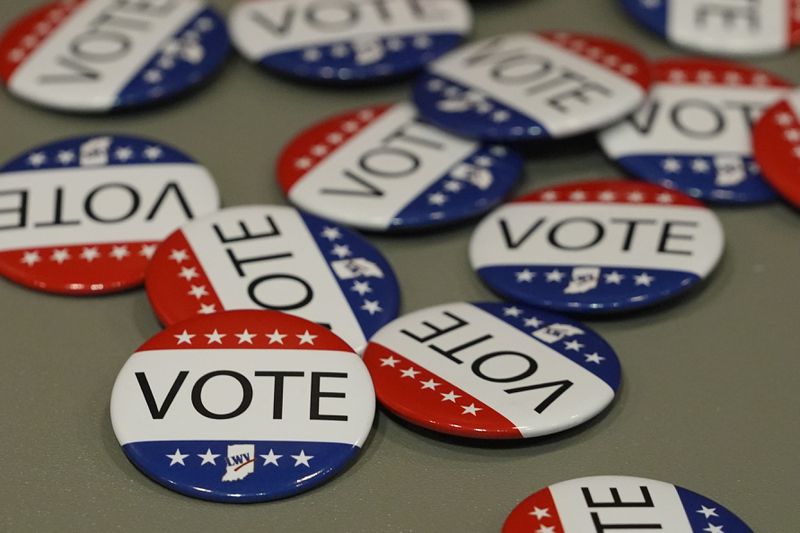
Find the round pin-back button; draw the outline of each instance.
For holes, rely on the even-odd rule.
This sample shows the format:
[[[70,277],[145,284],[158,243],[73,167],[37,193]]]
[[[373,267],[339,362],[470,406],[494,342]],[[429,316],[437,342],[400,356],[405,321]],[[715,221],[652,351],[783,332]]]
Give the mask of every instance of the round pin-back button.
[[[522,173],[522,161],[519,155],[504,146],[483,144],[454,136],[420,120],[413,106],[404,103],[364,108],[333,117],[303,132],[285,148],[279,160],[277,173],[280,185],[290,201],[302,209],[341,223],[367,230],[384,231],[420,229],[449,224],[481,214],[500,203],[510,192]]]
[[[255,205],[227,208],[187,224],[165,239],[156,251],[146,277],[147,292],[154,311],[162,323],[169,325],[197,315],[237,309],[267,309],[291,313],[327,326],[360,353],[373,333],[398,315],[400,298],[399,287],[392,268],[376,248],[352,231],[287,206]]]
[[[795,89],[782,100],[767,110],[755,127],[753,133],[754,152],[756,159],[769,183],[788,201],[800,208],[800,90]]]
[[[753,158],[751,128],[766,107],[771,106],[787,93],[791,84],[761,69],[724,62],[693,59],[671,59],[654,64],[654,84],[646,104],[624,121],[602,132],[599,136],[600,143],[607,155],[634,176],[665,187],[677,189],[691,196],[719,203],[754,203],[770,201],[776,198],[775,192],[764,179],[759,166]]]
[[[751,529],[737,516],[720,504],[702,495],[673,484],[643,478],[624,476],[595,476],[560,482],[538,491],[520,503],[510,514],[503,526],[502,533],[584,533],[590,531],[626,530],[631,531],[668,531],[672,533],[752,533]]]
[[[20,284],[43,291],[77,295],[116,292],[140,285],[144,280],[146,268],[160,241],[188,220],[215,211],[220,204],[216,185],[207,170],[178,150],[156,141],[119,135],[99,135],[73,138],[38,147],[24,153],[0,168],[0,196],[3,205],[0,216],[0,274]]]
[[[428,66],[426,74],[420,77],[414,89],[414,100],[423,118],[443,128],[468,137],[494,141],[519,141],[573,136],[610,125],[636,109],[644,100],[649,84],[649,69],[645,58],[634,49],[610,39],[568,32],[539,32],[504,35],[469,44],[449,53]]]
[[[170,489],[189,496],[221,502],[256,502],[288,497],[324,483],[354,460],[370,431],[375,411],[374,389],[363,362],[344,341],[322,326],[281,312],[263,311],[231,311],[192,319],[162,331],[140,347],[126,362],[115,381],[111,399],[111,419],[116,436],[129,460],[150,478]]]
[[[724,248],[724,236],[721,224],[713,212],[698,201],[680,193],[646,183],[610,180],[574,183],[539,191],[518,199],[495,210],[481,222],[472,236],[469,253],[472,266],[491,289],[504,297],[534,305],[568,312],[595,313],[622,311],[653,304],[682,293],[708,276],[717,264]]]
[[[800,0],[776,0],[747,3],[715,3],[702,0],[621,0],[624,8],[636,21],[677,46],[704,53],[724,55],[753,56],[784,52],[800,43]]]
[[[460,44],[473,25],[470,5],[465,0],[387,0],[362,2],[330,0],[251,0],[238,3],[229,17],[233,43],[246,58],[268,70],[302,79],[332,83],[351,83],[385,79],[412,73]]]
[[[579,322],[537,309],[507,304],[455,302],[418,311],[401,317],[379,331],[370,342],[364,354],[380,403],[405,420],[433,431],[478,439],[517,439],[547,435],[571,428],[587,421],[605,409],[613,400],[620,383],[620,364],[612,348],[597,334]]]
[[[35,104],[64,111],[95,113],[142,106],[177,96],[207,79],[222,66],[230,47],[226,26],[219,15],[201,0],[189,0],[158,2],[122,2],[111,0],[61,0],[46,4],[24,16],[11,25],[0,39],[0,78],[14,95]]]

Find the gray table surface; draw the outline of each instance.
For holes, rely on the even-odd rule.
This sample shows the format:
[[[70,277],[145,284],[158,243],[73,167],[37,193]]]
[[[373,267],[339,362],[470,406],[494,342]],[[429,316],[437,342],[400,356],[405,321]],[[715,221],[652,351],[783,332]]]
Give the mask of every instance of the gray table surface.
[[[381,412],[360,460],[332,482],[303,495],[279,502],[241,506],[202,502],[168,491],[142,475],[127,461],[112,432],[108,405],[114,377],[128,356],[159,329],[143,290],[105,297],[81,299],[40,294],[0,279],[2,313],[0,357],[0,448],[3,454],[0,489],[0,531],[312,531],[375,532],[498,531],[511,508],[535,490],[562,480],[596,474],[636,475],[673,482],[711,497],[732,509],[759,533],[788,533],[800,531],[800,469],[798,462],[800,395],[800,328],[797,324],[800,214],[781,203],[751,208],[716,208],[729,239],[722,264],[706,287],[672,305],[620,318],[589,322],[617,349],[623,365],[623,387],[611,409],[590,423],[561,435],[517,444],[475,446],[414,431]],[[183,148],[208,166],[216,178],[225,205],[283,202],[272,172],[280,148],[302,128],[331,113],[366,104],[403,100],[409,96],[409,82],[358,90],[328,89],[299,85],[268,76],[233,55],[219,79],[190,98],[139,113],[108,117],[70,116],[33,108],[0,91],[0,161],[36,145],[65,136],[109,131],[153,136]],[[370,237],[393,264],[401,281],[405,312],[448,301],[494,299],[471,271],[465,256],[474,222],[446,231],[407,237]],[[517,30],[560,28],[610,35],[634,45],[653,58],[681,54],[627,19],[614,0],[475,0],[476,38]],[[552,184],[619,174],[590,138],[531,149],[526,164],[526,178],[517,193]],[[752,61],[800,83],[800,50],[790,54]],[[37,3],[33,0],[0,1],[0,22],[5,24]],[[226,12],[234,2],[217,0],[211,3]]]

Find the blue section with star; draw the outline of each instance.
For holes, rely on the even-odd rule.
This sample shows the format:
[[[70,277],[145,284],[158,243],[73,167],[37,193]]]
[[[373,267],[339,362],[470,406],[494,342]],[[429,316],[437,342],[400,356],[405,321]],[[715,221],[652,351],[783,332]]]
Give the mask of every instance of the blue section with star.
[[[130,443],[123,446],[124,451],[133,464],[151,478],[168,488],[189,496],[219,502],[247,503],[280,499],[308,490],[324,482],[349,465],[360,451],[358,446],[347,444],[318,442],[270,441],[224,441],[182,440],[178,441],[158,441]]]
[[[667,12],[669,0],[621,0],[623,8],[637,21],[652,31],[662,36],[666,36],[668,31],[667,24]]]
[[[306,213],[301,213],[302,218],[317,246],[331,270],[332,275],[339,286],[361,328],[365,338],[369,340],[375,332],[398,316],[400,307],[400,291],[397,279],[391,266],[376,248],[356,233],[334,223]]]
[[[714,155],[648,154],[638,154],[620,158],[616,161],[627,171],[643,180],[666,187],[679,190],[690,196],[704,200],[720,203],[763,203],[777,200],[777,194],[766,181],[761,172],[760,167],[753,157],[727,154]]]
[[[675,486],[676,490],[683,506],[692,529],[693,533],[753,533],[753,531],[732,512],[713,501],[689,490]]]
[[[203,82],[222,66],[230,51],[230,40],[225,22],[214,9],[206,8],[200,12],[172,37],[168,39],[155,56],[130,80],[117,97],[114,108],[122,108],[145,104],[177,95]]]
[[[502,303],[472,303],[472,305],[514,327],[534,340],[543,344],[601,379],[615,391],[619,388],[621,377],[621,368],[617,355],[611,346],[598,334],[581,323],[569,318],[526,306],[509,305]]]
[[[564,312],[589,313],[600,313],[633,309],[653,304],[682,292],[700,281],[700,277],[689,272],[607,266],[599,267],[587,267],[572,265],[499,265],[479,269],[478,274],[488,286],[501,295],[510,299],[537,306]]]
[[[493,99],[479,91],[444,77],[428,73],[420,77],[416,83],[413,95],[414,102],[423,118],[439,127],[467,137],[499,142],[508,142],[551,138],[544,125],[532,117],[527,116],[512,108]]]
[[[415,34],[384,37],[377,35],[371,38],[363,38],[356,41],[338,41],[285,51],[266,55],[260,62],[266,69],[273,69],[295,77],[314,80],[344,83],[349,82],[358,82],[402,76],[417,70],[459,45],[463,40],[463,36],[456,33],[439,33],[435,34]]]
[[[441,177],[401,210],[392,220],[392,228],[429,227],[433,225],[452,223],[473,217],[488,210],[502,202],[509,194],[518,181],[522,171],[522,159],[518,154],[505,147],[484,145],[450,169]]]
[[[99,135],[76,137],[59,141],[35,148],[15,158],[0,169],[1,173],[25,171],[66,169],[71,168],[92,168],[112,166],[178,163],[195,163],[195,161],[179,151],[162,143],[141,138],[119,135]]]

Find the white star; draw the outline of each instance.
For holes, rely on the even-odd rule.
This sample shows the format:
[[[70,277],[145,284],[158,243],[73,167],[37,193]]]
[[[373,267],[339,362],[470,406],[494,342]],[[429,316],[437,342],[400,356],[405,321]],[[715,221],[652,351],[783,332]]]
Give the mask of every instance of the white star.
[[[160,147],[156,146],[148,146],[143,153],[145,158],[151,161],[154,161],[158,159],[163,155],[163,151]]]
[[[363,281],[365,282],[356,281],[351,288],[351,291],[356,291],[359,295],[363,296],[367,293],[372,292],[369,282]]]
[[[482,408],[476,407],[473,402],[468,406],[460,406],[463,410],[462,414],[470,414],[474,416],[477,416],[477,412],[482,410]]]
[[[546,191],[541,194],[541,197],[542,201],[551,202],[549,201],[554,201],[558,199],[558,193],[554,191]]]
[[[115,152],[114,156],[118,160],[122,162],[126,162],[130,160],[133,156],[133,150],[129,147],[119,147]]]
[[[197,454],[202,460],[201,466],[207,464],[216,465],[215,459],[221,455],[219,454],[213,454],[208,447],[206,454]]]
[[[275,343],[283,345],[283,339],[289,335],[285,334],[281,334],[277,329],[271,334],[266,335],[269,340],[269,344],[275,344]]]
[[[299,341],[299,345],[307,344],[314,345],[314,341],[317,337],[317,335],[311,335],[307,329],[302,335],[296,335]]]
[[[162,72],[156,69],[149,69],[144,73],[143,78],[147,83],[152,84],[158,84],[163,80],[163,76]]]
[[[787,141],[793,143],[800,142],[800,129],[787,129],[784,134]]]
[[[706,70],[699,70],[696,77],[699,82],[704,83],[712,83],[715,79],[713,72]]]
[[[188,259],[188,254],[185,249],[177,250],[178,249],[173,249],[169,257],[169,259],[174,261],[179,264]]]
[[[442,193],[435,193],[428,195],[428,202],[430,205],[443,206],[447,201],[447,196]]]
[[[592,362],[590,363],[600,364],[605,358],[606,357],[600,356],[596,351],[595,353],[589,354],[584,354],[585,359],[586,358],[585,362],[587,363]]]
[[[492,115],[492,121],[499,124],[506,122],[511,119],[511,113],[506,110],[496,110]]]
[[[321,144],[319,144],[312,147],[311,152],[312,155],[319,157],[326,155],[328,153],[328,149],[325,145]]]
[[[331,48],[331,55],[336,58],[341,58],[346,57],[349,53],[349,48],[344,44],[337,44]]]
[[[706,519],[710,518],[711,516],[718,517],[718,515],[716,511],[716,508],[711,508],[704,506],[706,505],[701,505],[701,509],[700,509],[695,512],[702,514],[703,514]]]
[[[325,227],[322,233],[323,237],[330,241],[336,240],[342,237],[340,229],[336,227]]]
[[[710,168],[710,164],[705,160],[700,158],[695,158],[697,159],[692,160],[691,166],[694,173],[705,173],[709,172]]]
[[[94,260],[100,257],[101,255],[96,247],[84,247],[80,255],[80,258],[85,260],[90,263]]]
[[[586,200],[587,196],[585,192],[581,190],[577,190],[572,192],[569,196],[569,200],[576,201],[582,201]]]
[[[669,193],[659,193],[661,194],[657,195],[656,200],[659,203],[672,203],[673,201],[673,196]]]
[[[532,327],[536,328],[540,327],[543,323],[542,321],[535,317],[530,317],[532,318],[525,319],[524,323],[525,327]]]
[[[299,455],[291,455],[292,458],[295,459],[295,467],[296,467],[302,464],[306,466],[306,467],[310,467],[309,461],[315,456],[306,455],[302,449]]]
[[[193,334],[189,334],[187,330],[185,330],[180,334],[173,336],[178,340],[177,345],[184,344],[192,344],[191,339],[196,336]]]
[[[521,315],[522,311],[521,309],[515,306],[511,306],[513,307],[507,307],[503,309],[503,313],[505,317],[506,316],[518,317]]]
[[[326,139],[328,142],[334,145],[338,144],[343,140],[343,136],[339,133],[334,132],[327,136]]]
[[[686,80],[687,76],[685,72],[679,69],[674,69],[669,72],[668,77],[669,81],[678,83],[682,82]]]
[[[516,279],[518,283],[527,282],[525,283],[530,283],[536,275],[535,273],[526,268],[522,271],[515,273]]]
[[[379,313],[383,311],[380,305],[379,301],[364,300],[364,304],[361,306],[361,310],[367,311],[372,316],[377,313]]]
[[[440,393],[443,397],[441,401],[449,401],[455,403],[456,403],[456,399],[461,397],[461,395],[454,394],[456,393],[452,390],[448,393]]]
[[[644,195],[644,194],[638,191],[636,191],[629,193],[626,197],[626,199],[630,202],[638,203],[644,201],[645,196]]]
[[[348,245],[336,245],[331,252],[334,255],[342,259],[350,256],[352,253]]]
[[[710,523],[707,523],[708,527],[703,529],[703,531],[706,531],[710,533],[725,533],[723,529],[723,526],[719,525],[714,525]]]
[[[74,161],[76,156],[74,152],[70,150],[63,150],[58,152],[57,158],[59,162],[63,165],[68,165]]]
[[[542,525],[534,532],[537,533],[556,533],[554,526],[546,526]]]
[[[360,127],[358,123],[354,121],[346,121],[342,126],[342,131],[346,132],[347,133],[352,133],[356,132],[359,128]]]
[[[637,73],[639,69],[636,65],[630,63],[626,63],[621,65],[619,69],[623,74],[627,76],[631,76]]]
[[[37,251],[29,251],[24,253],[23,257],[20,261],[30,267],[37,263],[41,261],[41,257]]]
[[[742,75],[735,71],[729,71],[724,74],[724,79],[727,84],[731,84],[733,85],[738,84],[742,82]]]
[[[222,339],[228,335],[224,334],[220,334],[216,328],[212,333],[208,334],[203,334],[208,338],[207,344],[211,344],[215,343],[218,344],[222,344]]]
[[[386,47],[390,50],[395,51],[399,51],[403,49],[405,45],[402,39],[397,38],[393,38],[386,41]]]
[[[604,63],[609,66],[614,67],[618,65],[619,65],[620,61],[621,61],[619,57],[612,54],[613,55],[607,55],[603,60]]]
[[[413,47],[420,49],[425,49],[430,47],[433,43],[432,39],[426,35],[420,35],[415,37],[413,41]]]
[[[278,461],[284,455],[279,455],[275,454],[271,448],[269,453],[265,455],[259,455],[265,460],[262,466],[266,466],[270,464],[277,466],[279,466]]]
[[[612,284],[619,285],[625,277],[625,276],[616,271],[611,271],[613,272],[604,275],[606,284]]]
[[[374,118],[375,115],[373,111],[369,109],[364,109],[366,110],[359,111],[357,114],[357,118],[365,122],[369,122],[370,120]]]
[[[8,57],[10,61],[16,63],[20,61],[25,57],[25,51],[19,48],[15,48],[9,53]]]
[[[441,384],[437,382],[435,382],[432,378],[428,380],[423,382],[422,383],[422,389],[427,389],[434,390]]]
[[[190,291],[186,294],[193,296],[197,299],[200,299],[204,297],[209,295],[205,285],[192,285]]]
[[[71,257],[67,249],[59,249],[53,251],[52,255],[50,256],[50,260],[59,263],[57,264],[62,264],[66,261],[70,259]]]
[[[674,157],[670,157],[663,160],[661,165],[664,171],[668,173],[677,173],[682,169],[682,165],[680,161]]]
[[[490,148],[490,153],[496,157],[504,157],[509,154],[508,153],[508,149],[503,146],[499,145],[495,145]]]
[[[533,511],[528,513],[529,515],[534,516],[539,520],[546,517],[550,518],[549,509],[550,508],[544,508],[542,509],[535,506],[533,510]]]
[[[156,244],[151,244],[147,245],[142,245],[138,254],[148,259],[152,259],[153,256],[156,250],[157,246]]]
[[[257,334],[252,334],[246,329],[241,333],[235,333],[239,340],[238,344],[248,343],[249,344],[253,344],[252,340]]]
[[[428,91],[433,92],[439,92],[444,88],[445,84],[441,79],[436,78],[431,80],[427,83],[427,87]]]
[[[396,364],[400,362],[400,360],[399,359],[395,359],[392,355],[387,358],[382,358],[380,359],[381,363],[381,367],[388,366],[395,368]]]
[[[634,277],[635,285],[638,286],[643,285],[649,287],[652,282],[655,278],[643,272],[643,273]]]
[[[29,164],[34,167],[39,167],[47,162],[47,155],[43,152],[35,152],[30,155],[27,160]]]
[[[611,202],[615,200],[616,199],[616,195],[614,192],[610,191],[603,191],[598,195],[598,199],[603,202]]]
[[[420,374],[420,371],[417,371],[412,367],[407,368],[409,369],[401,370],[402,378],[410,378],[415,379],[415,375]]]
[[[300,158],[295,162],[295,166],[300,169],[307,169],[311,167],[312,163],[311,159],[310,159],[306,157],[302,157],[304,158]]]
[[[200,276],[197,272],[195,267],[188,268],[186,267],[182,267],[179,277],[183,278],[187,281],[190,281],[195,278]]]
[[[455,193],[459,192],[463,189],[463,185],[460,181],[450,180],[444,183],[443,188],[448,192]]]
[[[119,261],[123,260],[126,257],[130,255],[127,245],[120,245],[118,246],[113,246],[112,250],[108,255]]]
[[[206,315],[216,313],[216,305],[214,304],[201,304],[201,308],[198,312],[199,314]]]
[[[303,56],[303,60],[307,62],[314,62],[318,61],[322,58],[322,54],[319,49],[313,48],[309,48],[304,51]]]
[[[185,466],[184,460],[190,455],[186,454],[181,454],[179,447],[174,454],[166,454],[167,457],[171,459],[170,466],[177,464],[181,464],[179,465]]]
[[[782,126],[788,126],[793,124],[793,117],[791,113],[785,112],[781,112],[776,115],[775,119],[776,123]]]
[[[555,269],[553,271],[545,273],[547,282],[558,282],[558,283],[562,282],[565,273]]]
[[[576,340],[574,340],[565,342],[564,343],[565,350],[578,351],[585,346]]]

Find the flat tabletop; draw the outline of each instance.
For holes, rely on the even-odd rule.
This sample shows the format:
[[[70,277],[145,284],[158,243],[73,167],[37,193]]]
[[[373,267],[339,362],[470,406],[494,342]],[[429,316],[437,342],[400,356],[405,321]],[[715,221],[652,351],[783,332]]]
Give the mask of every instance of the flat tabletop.
[[[105,297],[77,298],[41,294],[0,279],[3,342],[0,360],[0,448],[4,453],[3,482],[0,486],[0,531],[189,531],[496,532],[516,504],[539,488],[567,479],[600,474],[634,475],[671,482],[708,496],[734,511],[757,532],[784,533],[800,528],[800,463],[797,455],[800,371],[798,314],[800,253],[798,212],[779,202],[762,206],[714,208],[726,231],[727,247],[720,267],[703,287],[673,303],[620,317],[586,321],[616,349],[622,362],[623,382],[618,398],[606,412],[584,426],[550,437],[518,442],[475,444],[418,431],[381,411],[360,459],[332,482],[297,497],[265,504],[231,505],[203,502],[174,493],[149,480],[127,460],[112,431],[108,405],[115,377],[130,353],[160,329],[143,289]],[[38,145],[64,137],[102,132],[138,134],[162,140],[186,151],[208,167],[217,180],[224,206],[284,202],[273,172],[280,149],[300,130],[328,115],[362,105],[400,101],[410,96],[410,81],[357,89],[310,87],[268,75],[234,54],[216,80],[188,98],[141,112],[97,117],[53,113],[23,103],[0,91],[0,161]],[[469,268],[467,246],[474,221],[447,230],[402,236],[367,236],[394,265],[402,288],[404,313],[454,300],[497,300]],[[684,55],[627,18],[615,0],[475,0],[475,38],[531,29],[565,29],[611,36],[638,48],[652,58]],[[589,136],[527,148],[524,180],[515,195],[548,185],[620,175]],[[800,49],[788,54],[750,61],[800,84]],[[34,0],[0,2],[0,21],[5,25],[39,2]],[[227,12],[234,1],[214,0],[210,3]]]

